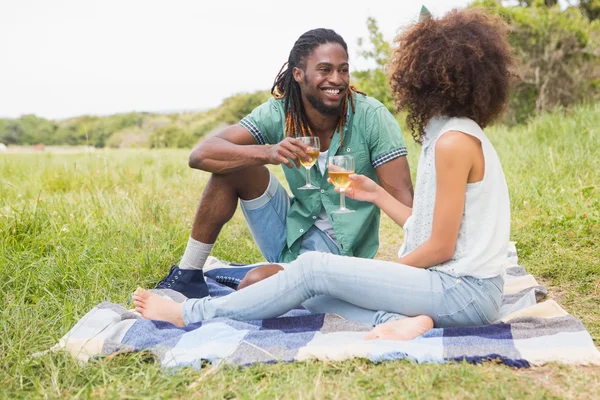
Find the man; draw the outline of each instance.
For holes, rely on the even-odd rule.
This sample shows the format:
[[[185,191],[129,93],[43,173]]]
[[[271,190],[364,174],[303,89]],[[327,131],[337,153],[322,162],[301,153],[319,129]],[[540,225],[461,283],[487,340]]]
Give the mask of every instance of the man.
[[[348,207],[356,211],[349,214],[331,214],[339,205],[339,196],[327,181],[326,159],[335,155],[352,155],[355,160],[355,171],[376,180],[393,196],[408,206],[412,206],[412,186],[404,142],[396,120],[381,103],[358,92],[349,86],[350,79],[347,46],[343,39],[332,30],[316,29],[305,33],[296,42],[290,53],[286,69],[282,68],[271,90],[273,98],[255,109],[238,124],[229,127],[200,143],[192,152],[189,159],[189,167],[213,173],[199,203],[186,250],[179,266],[174,266],[157,287],[175,289],[188,297],[201,298],[208,294],[202,269],[222,227],[235,214],[238,198],[255,241],[268,262],[289,262],[305,251],[317,251],[368,258],[375,257],[378,247],[379,209],[371,204],[348,200]],[[319,168],[310,169],[312,183],[319,186],[319,190],[298,190],[305,182],[305,172],[300,165],[300,159],[308,160],[307,147],[296,137],[313,135],[320,138]],[[269,164],[281,165],[293,195],[293,199],[265,167]],[[266,270],[260,279],[278,271]]]

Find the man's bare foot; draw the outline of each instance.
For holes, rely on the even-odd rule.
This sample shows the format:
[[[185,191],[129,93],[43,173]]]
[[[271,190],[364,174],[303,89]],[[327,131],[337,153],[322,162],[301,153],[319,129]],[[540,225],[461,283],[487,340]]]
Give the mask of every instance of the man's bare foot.
[[[167,298],[164,298],[156,294],[138,287],[132,296],[136,311],[140,313],[145,319],[167,321],[179,327],[183,327],[184,323],[182,314],[183,304],[179,303]]]
[[[367,334],[364,339],[369,340],[379,339],[386,340],[400,340],[404,341],[411,340],[423,334],[433,328],[434,324],[431,317],[424,315],[413,317],[409,317],[396,320],[378,325]]]

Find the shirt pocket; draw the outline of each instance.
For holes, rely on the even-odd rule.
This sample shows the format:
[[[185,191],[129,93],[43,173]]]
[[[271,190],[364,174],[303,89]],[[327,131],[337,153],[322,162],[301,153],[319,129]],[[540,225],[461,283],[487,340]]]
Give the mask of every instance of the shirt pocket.
[[[345,143],[341,148],[335,155],[338,156],[348,155],[354,157],[355,167],[355,173],[360,174],[366,174],[373,170],[370,158],[368,153],[366,149],[358,143],[351,143],[347,145]]]

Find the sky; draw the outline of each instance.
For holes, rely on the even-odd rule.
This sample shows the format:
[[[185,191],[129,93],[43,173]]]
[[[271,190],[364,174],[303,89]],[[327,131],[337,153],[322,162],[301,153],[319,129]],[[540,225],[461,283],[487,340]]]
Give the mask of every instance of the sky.
[[[277,72],[286,60],[295,41],[303,33],[314,28],[330,28],[342,35],[348,44],[351,70],[370,68],[370,64],[357,57],[358,38],[367,36],[366,20],[370,16],[376,19],[386,40],[391,41],[399,29],[415,21],[423,4],[436,16],[442,16],[451,9],[465,7],[469,0],[425,0],[421,1],[391,0],[209,0],[0,0],[0,117],[15,118],[25,114],[33,114],[50,119],[61,119],[81,115],[103,115],[133,111],[166,112],[201,110],[218,106],[223,99],[237,93],[269,89]]]

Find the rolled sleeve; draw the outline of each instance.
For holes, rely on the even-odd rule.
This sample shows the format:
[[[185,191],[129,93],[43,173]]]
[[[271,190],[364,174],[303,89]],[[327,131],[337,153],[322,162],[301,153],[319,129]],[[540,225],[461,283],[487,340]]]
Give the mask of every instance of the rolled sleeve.
[[[280,101],[272,98],[266,102],[257,107],[247,116],[240,121],[240,125],[249,131],[258,144],[264,145],[267,144],[276,144],[283,138],[284,120],[283,106]]]
[[[398,123],[394,117],[385,107],[381,106],[376,109],[372,112],[368,121],[369,130],[368,133],[372,167],[376,169],[382,165],[399,157],[405,156],[408,154],[404,140]]]

